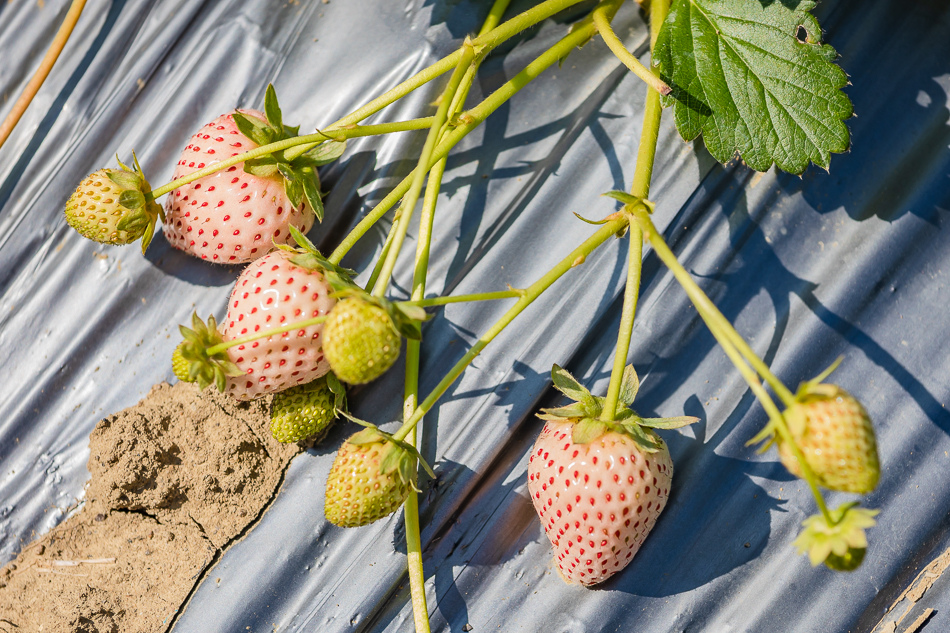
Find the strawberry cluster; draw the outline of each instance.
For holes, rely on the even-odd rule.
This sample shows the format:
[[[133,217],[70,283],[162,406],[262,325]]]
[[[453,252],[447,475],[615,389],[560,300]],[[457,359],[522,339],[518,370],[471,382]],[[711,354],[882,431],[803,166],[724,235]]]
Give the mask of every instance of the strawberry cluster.
[[[267,89],[264,111],[237,110],[219,117],[197,132],[182,151],[163,211],[138,165],[97,171],[81,183],[66,205],[67,222],[85,237],[114,245],[140,240],[145,250],[161,217],[165,237],[172,246],[209,262],[246,265],[229,297],[226,317],[219,324],[213,315],[203,321],[195,314],[171,360],[177,378],[216,388],[239,401],[271,397],[271,432],[279,442],[312,442],[322,437],[338,414],[347,417],[344,383],[361,386],[378,378],[398,361],[403,338],[419,340],[426,313],[417,303],[388,301],[355,285],[352,272],[325,258],[305,235],[324,214],[317,168],[341,156],[346,144],[325,137],[298,139],[298,128],[284,125],[273,87]],[[567,582],[588,586],[603,582],[630,563],[657,522],[670,496],[674,463],[657,430],[678,428],[696,421],[695,417],[643,418],[631,408],[640,384],[633,366],[616,365],[610,398],[594,396],[566,371],[555,365],[551,373],[554,386],[574,402],[538,414],[546,423],[529,456],[528,483],[532,501],[554,550],[558,571]],[[795,475],[828,489],[861,494],[874,490],[880,475],[875,435],[868,414],[857,400],[839,387],[821,382],[831,370],[784,396],[786,406],[754,440],[777,445],[781,462]],[[342,528],[366,525],[396,512],[414,488],[418,465],[429,468],[406,437],[412,423],[393,436],[366,422],[349,418],[367,427],[346,440],[339,450],[326,483],[325,516]],[[861,565],[867,546],[864,530],[873,525],[875,512],[847,504],[830,512],[816,491],[823,514],[809,519],[795,544],[815,563],[846,571]],[[650,213],[652,202],[623,192],[609,192],[627,208],[627,218]],[[700,301],[700,315],[709,319],[711,308]],[[768,381],[771,372],[755,368]],[[609,234],[628,227],[619,223]]]

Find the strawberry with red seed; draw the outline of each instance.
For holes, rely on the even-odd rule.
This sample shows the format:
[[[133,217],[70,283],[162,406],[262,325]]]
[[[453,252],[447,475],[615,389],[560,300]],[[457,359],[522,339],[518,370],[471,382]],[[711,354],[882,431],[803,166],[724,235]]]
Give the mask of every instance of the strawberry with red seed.
[[[207,339],[207,345],[183,346],[182,355],[195,366],[190,373],[211,371],[201,365],[211,351],[222,350],[228,362],[223,372],[216,373],[214,382],[220,390],[239,400],[248,400],[310,382],[326,374],[330,369],[322,351],[322,321],[336,303],[328,278],[342,285],[351,272],[333,265],[320,255],[308,239],[292,227],[292,233],[300,248],[284,245],[249,265],[240,275],[230,296],[227,315],[215,339],[209,332],[201,340]]]
[[[304,320],[327,315],[336,303],[322,269],[305,267],[294,263],[295,251],[281,250],[274,251],[250,264],[238,278],[229,300],[227,316],[223,324],[223,339],[230,341]],[[327,373],[330,367],[322,351],[323,324],[317,324],[234,346],[228,349],[229,357],[245,374],[227,379],[226,392],[239,400],[247,400],[309,382]]]
[[[338,158],[346,145],[341,142],[329,142],[288,159],[294,148],[234,165],[179,187],[170,193],[166,201],[165,237],[174,247],[211,262],[233,264],[250,262],[266,254],[275,244],[291,244],[290,226],[306,233],[312,227],[315,217],[322,220],[323,210],[316,167]],[[192,137],[182,154],[173,177],[177,180],[192,173],[263,145],[297,136],[298,128],[284,126],[273,87],[269,85],[265,101],[265,113],[251,110],[235,111],[221,116],[205,126]]]
[[[552,374],[555,387],[577,401],[568,406],[543,410],[539,417],[547,421],[531,452],[528,470],[528,486],[533,503],[548,537],[554,547],[559,572],[567,582],[589,586],[602,582],[621,570],[632,560],[656,522],[669,497],[673,468],[668,449],[652,428],[674,428],[695,422],[697,418],[685,417],[656,419],[642,418],[629,409],[638,388],[638,382],[632,366],[624,372],[624,386],[614,419],[611,423],[600,420],[605,399],[593,396],[566,371],[555,365]]]

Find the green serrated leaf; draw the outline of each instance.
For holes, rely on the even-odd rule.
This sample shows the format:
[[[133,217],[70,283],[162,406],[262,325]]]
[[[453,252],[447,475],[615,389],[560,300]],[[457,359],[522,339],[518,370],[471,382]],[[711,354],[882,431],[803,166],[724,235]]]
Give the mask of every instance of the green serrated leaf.
[[[660,76],[674,91],[664,99],[664,105],[673,107],[675,123],[684,139],[691,140],[702,134],[706,146],[715,159],[725,164],[738,152],[749,167],[764,172],[773,164],[790,173],[802,173],[810,161],[827,169],[831,153],[845,152],[850,144],[849,132],[843,121],[853,115],[852,103],[841,90],[848,82],[845,72],[833,62],[837,55],[833,48],[820,42],[820,29],[810,11],[815,3],[809,0],[797,2],[755,2],[747,0],[674,0],[657,42],[655,60]],[[801,25],[809,32],[809,41],[801,42],[795,37]]]
[[[266,90],[265,97],[265,115],[269,124],[276,130],[283,130],[282,114],[278,102],[275,89],[272,84],[269,84]]]

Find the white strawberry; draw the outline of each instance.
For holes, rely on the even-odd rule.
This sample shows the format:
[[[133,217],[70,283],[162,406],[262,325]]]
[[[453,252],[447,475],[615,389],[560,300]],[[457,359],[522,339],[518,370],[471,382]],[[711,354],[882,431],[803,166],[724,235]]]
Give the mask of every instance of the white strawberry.
[[[222,263],[242,263],[251,261],[267,253],[275,243],[287,243],[290,239],[289,224],[305,233],[313,226],[314,214],[305,202],[297,210],[288,198],[280,175],[263,177],[244,172],[242,163],[177,188],[168,195],[166,202],[166,221],[163,228],[166,238],[174,247],[206,260]],[[218,117],[195,134],[183,151],[174,174],[174,180],[237,154],[256,148],[257,144],[240,133],[231,113]],[[255,111],[243,111],[245,115],[263,119],[263,114]]]
[[[637,552],[656,522],[669,497],[673,466],[666,444],[650,429],[674,428],[697,421],[688,417],[657,419],[642,418],[629,409],[639,384],[631,366],[624,372],[624,390],[613,422],[599,420],[605,398],[594,397],[563,369],[555,366],[552,372],[555,387],[578,401],[565,407],[544,410],[540,417],[548,421],[533,447],[528,466],[528,486],[533,503],[548,537],[554,547],[559,571],[566,581],[590,586],[602,582],[625,567]]]
[[[167,240],[175,247],[203,259],[219,263],[246,263],[263,256],[276,244],[291,244],[290,226],[306,234],[316,219],[322,220],[323,210],[316,167],[338,158],[344,150],[346,143],[328,142],[315,148],[311,145],[296,147],[234,165],[179,187],[170,193],[166,202],[166,217],[163,228]],[[172,179],[177,180],[192,173],[263,145],[296,137],[299,128],[284,126],[273,87],[269,85],[265,102],[266,114],[252,110],[239,110],[220,116],[197,132],[183,151]]]
[[[336,302],[322,269],[296,265],[300,253],[281,249],[270,253],[250,264],[239,277],[229,300],[227,316],[223,323],[222,335],[226,342],[300,321],[328,314]],[[238,345],[228,349],[229,358],[245,373],[240,377],[227,377],[225,392],[239,400],[249,400],[267,393],[272,393],[319,378],[329,371],[329,363],[325,360],[321,345],[322,323]]]

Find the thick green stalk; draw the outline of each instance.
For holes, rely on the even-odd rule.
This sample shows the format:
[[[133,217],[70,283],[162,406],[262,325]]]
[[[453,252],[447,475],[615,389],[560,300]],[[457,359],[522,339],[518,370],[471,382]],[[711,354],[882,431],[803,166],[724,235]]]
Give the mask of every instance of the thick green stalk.
[[[625,288],[621,319],[618,334],[614,361],[607,393],[600,418],[608,423],[614,420],[623,382],[622,378],[624,373],[635,318],[641,278],[643,235],[638,225],[631,223],[630,228],[627,278]]]
[[[407,232],[412,215],[422,189],[430,165],[435,163],[431,159],[436,145],[448,116],[450,106],[462,80],[475,58],[475,51],[470,42],[466,42],[462,48],[462,54],[450,80],[443,93],[441,101],[428,134],[416,168],[413,172],[413,178],[400,210],[397,214],[397,227],[393,242],[373,291],[375,297],[384,297]]]
[[[207,349],[208,356],[213,355],[239,345],[251,342],[271,336],[281,334],[295,330],[304,328],[323,323],[327,317],[325,315],[316,317],[259,332],[218,344]]]
[[[595,26],[609,48],[627,68],[660,94],[665,95],[670,94],[671,88],[656,75],[649,70],[634,56],[628,51],[613,30],[603,11],[597,10],[592,15]]]
[[[412,415],[394,435],[398,439],[404,439],[465,369],[495,337],[550,286],[573,267],[583,262],[588,256],[608,239],[624,229],[628,222],[627,217],[617,217],[604,224],[600,229],[569,254],[543,276],[525,289],[525,293],[472,347],[453,367],[416,409]]]
[[[340,127],[361,121],[374,114],[432,80],[457,66],[461,48],[431,65],[365,105],[334,123],[330,127]],[[492,49],[524,30],[583,0],[548,0],[522,13],[501,25],[479,35],[473,42],[474,47]]]
[[[340,129],[327,130],[312,134],[299,136],[269,144],[238,154],[227,159],[191,173],[178,179],[152,190],[149,199],[153,200],[179,187],[237,164],[272,153],[304,145],[314,146],[328,140],[338,141],[353,138],[431,128],[433,117],[424,117],[406,121],[360,126],[355,125]]]
[[[790,393],[743,341],[747,353],[736,342],[742,338],[691,277],[656,229],[646,212],[642,210],[634,210],[635,221],[640,225],[654,250],[683,288],[719,344],[743,377],[765,410],[775,430],[791,449],[797,460],[819,508],[829,525],[834,523],[819,488],[816,475],[808,464],[798,444],[790,432],[782,414],[764,388],[755,371],[750,365],[748,354],[752,354],[771,379],[769,383],[778,394],[775,384],[791,397]]]
[[[596,30],[591,20],[585,20],[580,23],[565,37],[529,64],[520,72],[472,109],[459,115],[460,125],[445,135],[433,152],[431,162],[424,168],[428,171],[435,162],[447,156],[450,150],[463,138],[484,121],[487,117],[545,70],[592,37]],[[349,250],[368,232],[370,228],[392,208],[407,192],[415,175],[415,169],[365,216],[331,254],[328,258],[332,263],[338,264]],[[611,9],[610,18],[619,7],[620,0],[612,0],[606,3]],[[501,30],[510,21],[490,33]]]
[[[637,217],[657,253],[673,273],[697,309],[709,314],[709,328],[716,338],[730,341],[744,358],[769,385],[787,407],[795,403],[794,395],[771,371],[702,290],[676,258],[659,235],[648,216],[643,213],[636,213]],[[657,246],[661,241],[663,246]]]
[[[425,584],[417,492],[413,490],[408,495],[404,508],[407,548],[407,563],[416,633],[430,633],[425,592]],[[436,206],[447,159],[443,158],[435,163],[430,171],[424,196],[415,261],[411,299],[418,301],[424,299],[429,258]],[[419,388],[419,371],[421,355],[421,341],[407,339],[404,409],[403,419],[407,420],[416,408]],[[453,98],[448,114],[450,118],[462,107],[472,84],[478,65],[477,61],[470,66]],[[498,24],[510,0],[496,0],[479,34],[480,35],[490,30]],[[416,446],[416,431],[414,427],[407,440]],[[386,244],[391,244],[392,230]],[[374,279],[368,287],[376,283]]]
[[[493,300],[523,297],[526,291],[522,289],[509,289],[511,290],[449,296],[435,297],[427,299],[414,299],[406,303],[420,307],[428,307],[439,306],[456,303]]]
[[[614,419],[623,381],[623,377],[635,318],[641,278],[643,234],[637,223],[630,223],[628,274],[613,366],[601,418],[608,422]],[[631,194],[642,200],[648,200],[658,140],[662,111],[658,91],[648,82],[647,94],[641,136]],[[615,37],[608,21],[598,9],[594,11],[592,18],[595,25],[611,46],[610,36]],[[655,0],[651,5],[651,25],[664,21],[668,7],[664,0]],[[651,36],[651,51],[655,41]]]

